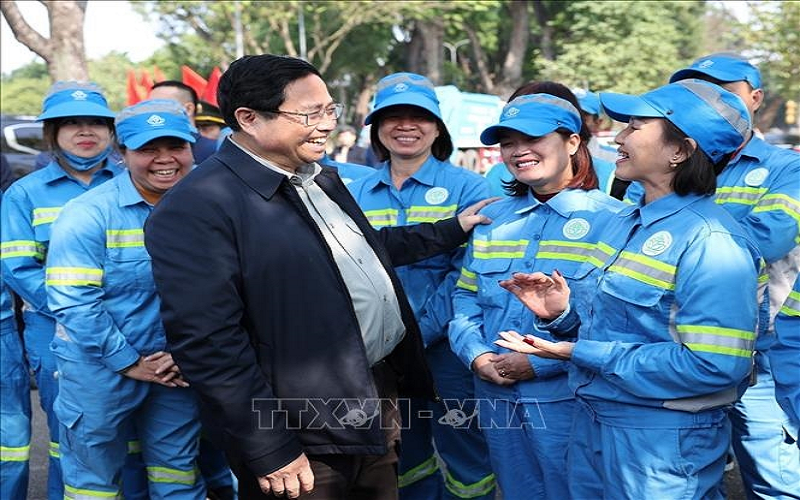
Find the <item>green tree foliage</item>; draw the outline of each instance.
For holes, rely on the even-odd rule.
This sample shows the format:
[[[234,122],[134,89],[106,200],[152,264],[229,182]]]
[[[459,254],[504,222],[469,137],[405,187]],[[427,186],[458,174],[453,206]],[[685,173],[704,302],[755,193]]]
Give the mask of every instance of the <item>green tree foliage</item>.
[[[701,2],[613,2],[571,2],[552,22],[555,29],[554,37],[555,59],[549,60],[538,49],[534,49],[533,64],[541,78],[559,81],[571,86],[578,86],[597,91],[613,91],[631,93],[640,93],[664,83],[677,66],[695,51],[691,43],[697,35],[698,22],[692,20],[702,16]]]

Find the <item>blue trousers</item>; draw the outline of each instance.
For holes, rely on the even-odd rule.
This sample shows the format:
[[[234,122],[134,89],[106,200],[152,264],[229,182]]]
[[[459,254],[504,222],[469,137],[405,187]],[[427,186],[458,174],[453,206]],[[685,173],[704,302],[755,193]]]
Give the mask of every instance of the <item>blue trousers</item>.
[[[442,402],[411,400],[411,422],[405,422],[401,434],[401,448],[399,468],[400,498],[409,500],[424,499],[478,499],[489,500],[494,498],[496,487],[495,479],[488,457],[488,448],[478,425],[472,375],[450,349],[448,341],[443,341],[430,346],[425,353]],[[446,464],[446,471],[443,475],[438,469],[437,455]]]
[[[800,499],[800,449],[797,445],[798,429],[793,427],[788,417],[778,404],[775,397],[775,385],[767,356],[757,352],[755,357],[757,374],[757,383],[747,389],[745,393],[735,405],[729,415],[732,426],[732,443],[748,499]]]
[[[480,424],[489,447],[489,456],[504,500],[532,500],[569,499],[566,470],[569,435],[575,404],[574,400],[540,403],[532,400],[512,401],[498,399],[483,390],[484,384],[490,384],[475,377],[477,394],[479,398]]]
[[[726,456],[730,441],[730,425],[722,412],[718,410],[704,415],[698,414],[698,421],[683,427],[654,427],[665,421],[658,417],[658,409],[638,410],[631,405],[631,414],[615,422],[602,421],[580,402],[576,411],[572,429],[568,455],[568,478],[571,497],[575,499],[688,499],[725,500],[719,484],[723,476]]]
[[[128,454],[129,437],[136,434],[141,447],[141,456],[146,469],[148,483],[147,492],[152,500],[168,498],[205,500],[205,485],[197,469],[198,446],[200,427],[196,396],[191,389],[169,388],[153,383],[140,382],[110,371],[104,365],[90,361],[69,359],[57,350],[60,390],[55,406],[61,429],[61,455],[66,495],[108,496],[122,492],[123,470]]]
[[[24,499],[27,493],[29,474],[29,465],[31,430],[30,382],[27,364],[25,360],[21,340],[17,331],[14,318],[3,319],[0,325],[0,499]]]
[[[54,356],[50,351],[50,347],[55,331],[55,321],[51,318],[37,312],[26,310],[23,315],[25,325],[24,330],[25,349],[29,365],[35,377],[39,395],[39,403],[46,417],[49,433],[49,448],[47,490],[49,500],[62,500],[64,496],[60,459],[58,421],[53,411],[53,404],[58,393],[57,368]]]

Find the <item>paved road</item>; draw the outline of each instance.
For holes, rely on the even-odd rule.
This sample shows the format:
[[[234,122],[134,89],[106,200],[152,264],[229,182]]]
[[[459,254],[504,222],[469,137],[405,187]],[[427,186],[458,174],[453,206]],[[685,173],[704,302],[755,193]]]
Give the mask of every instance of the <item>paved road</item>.
[[[31,449],[31,468],[28,492],[28,500],[47,500],[46,491],[48,441],[46,421],[38,403],[38,391],[32,391],[33,425],[33,439]],[[728,500],[746,500],[739,478],[738,471],[735,470],[726,474],[726,486],[729,493]],[[498,500],[502,497],[498,495]]]

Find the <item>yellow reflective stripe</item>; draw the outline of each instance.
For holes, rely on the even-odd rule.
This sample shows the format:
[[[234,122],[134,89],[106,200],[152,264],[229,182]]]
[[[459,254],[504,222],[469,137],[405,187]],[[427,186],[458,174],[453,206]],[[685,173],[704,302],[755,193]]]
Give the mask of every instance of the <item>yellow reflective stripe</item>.
[[[45,248],[43,244],[36,241],[24,240],[14,240],[0,243],[0,258],[27,257],[31,257],[40,259],[44,259]]]
[[[59,443],[57,442],[51,442],[53,441],[49,442],[49,446],[48,453],[50,457],[58,459],[60,458],[60,450]]]
[[[581,262],[587,261],[590,255],[596,248],[596,244],[571,241],[551,240],[542,240],[539,244],[538,250],[536,256],[537,259],[548,259],[567,260]]]
[[[141,453],[142,449],[141,448],[141,443],[137,440],[127,441],[128,454],[132,454]]]
[[[632,200],[630,198],[624,197],[622,201],[623,201],[623,203],[630,205],[635,205],[636,203]]]
[[[792,291],[789,295],[779,311],[782,314],[789,316],[800,316],[800,292],[796,291]]]
[[[185,471],[177,469],[153,466],[146,467],[148,480],[151,482],[162,483],[172,483],[192,485],[196,483],[197,471],[195,470]]]
[[[102,286],[103,269],[87,268],[59,267],[48,267],[46,270],[46,285],[51,286]]]
[[[755,205],[758,201],[768,190],[767,188],[745,187],[721,187],[716,189],[715,196],[715,202],[718,204],[733,203],[749,205]]]
[[[478,289],[477,284],[477,277],[476,273],[469,271],[465,268],[462,267],[460,276],[456,283],[456,287],[468,290],[476,293]]]
[[[121,500],[123,498],[119,491],[111,492],[76,488],[65,484],[64,487],[64,496],[65,500],[93,500],[99,498]]]
[[[753,213],[760,213],[770,211],[780,211],[785,213],[799,223],[800,223],[800,203],[796,200],[789,196],[784,194],[772,194],[768,195],[765,195],[759,202],[757,206],[753,209]]]
[[[422,222],[434,222],[454,216],[458,207],[457,204],[446,206],[411,206],[407,211],[407,222],[421,223]]]
[[[365,216],[373,227],[393,226],[397,225],[398,215],[398,210],[394,209],[380,209],[376,210],[372,210],[364,211]]]
[[[30,444],[22,447],[14,447],[0,446],[0,462],[22,462],[29,461],[30,455]]]
[[[676,331],[680,334],[681,342],[693,351],[706,352],[743,357],[750,357],[756,340],[756,332],[722,327],[716,327],[704,325],[676,325]]]
[[[32,226],[36,226],[40,225],[54,222],[60,213],[63,207],[41,207],[33,210],[32,217]]]
[[[106,244],[107,248],[144,247],[144,234],[143,229],[130,229],[128,230],[106,230]]]
[[[639,254],[623,251],[613,265],[609,267],[609,271],[613,271],[639,281],[668,290],[675,290],[674,282],[676,267]]]
[[[429,476],[437,471],[439,467],[435,456],[431,456],[429,459],[409,470],[403,474],[399,475],[398,480],[398,487],[401,488],[410,485],[423,479]]]
[[[530,240],[473,240],[473,258],[478,259],[511,258],[523,258]]]
[[[466,485],[453,477],[448,470],[445,476],[445,486],[449,492],[458,497],[467,499],[480,497],[486,495],[496,488],[496,479],[493,473],[474,483]]]

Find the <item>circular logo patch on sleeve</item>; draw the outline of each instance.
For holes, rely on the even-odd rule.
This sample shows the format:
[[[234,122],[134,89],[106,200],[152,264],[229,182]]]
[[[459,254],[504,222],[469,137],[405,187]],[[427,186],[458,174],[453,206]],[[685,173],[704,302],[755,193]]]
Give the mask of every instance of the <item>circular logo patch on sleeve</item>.
[[[448,199],[449,192],[446,188],[440,187],[433,187],[426,192],[424,197],[426,202],[432,205],[437,205],[442,203]]]
[[[642,247],[642,253],[648,256],[655,256],[660,254],[667,250],[672,243],[673,239],[671,233],[667,231],[659,231],[648,238],[644,243]]]
[[[570,220],[565,223],[562,229],[562,232],[565,237],[571,240],[577,240],[582,238],[588,234],[591,227],[590,223],[585,218],[576,218]]]

